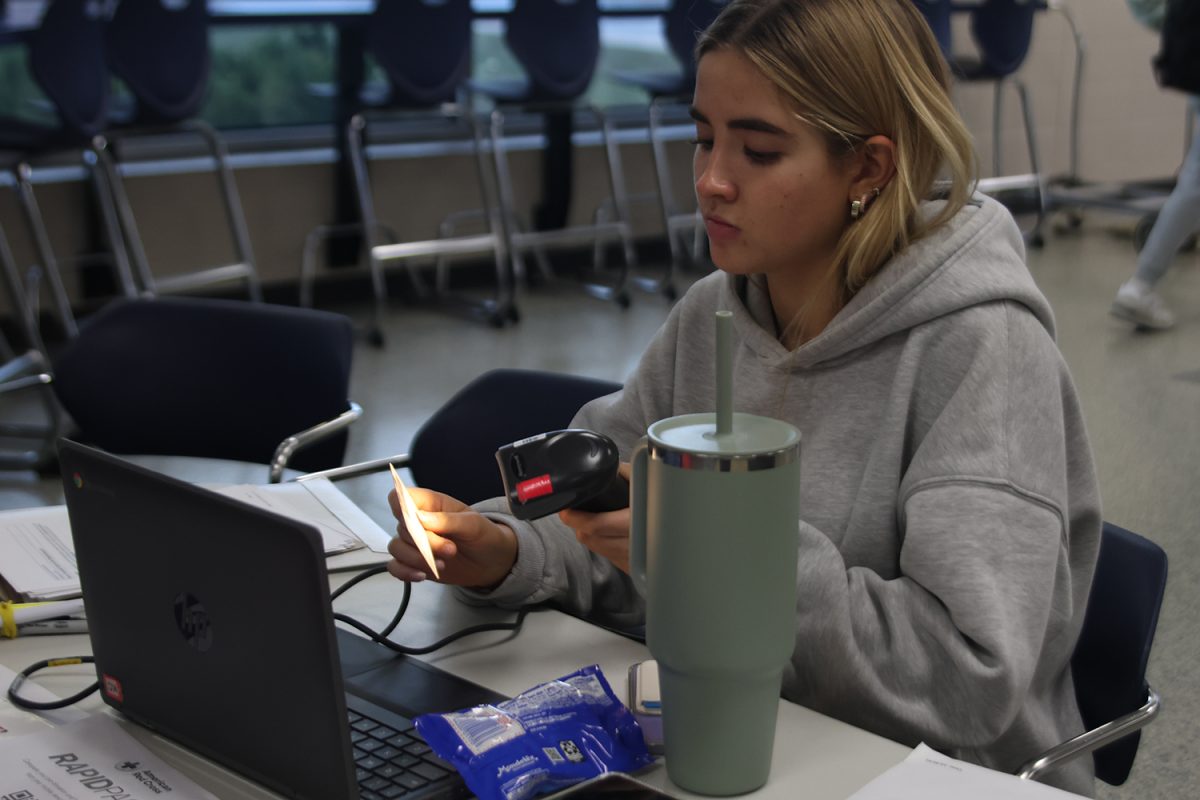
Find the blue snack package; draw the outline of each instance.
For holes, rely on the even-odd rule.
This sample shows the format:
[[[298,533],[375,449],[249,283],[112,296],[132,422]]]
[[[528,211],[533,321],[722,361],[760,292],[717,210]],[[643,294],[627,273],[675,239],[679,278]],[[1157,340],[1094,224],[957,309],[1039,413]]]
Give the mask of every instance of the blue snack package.
[[[631,712],[616,697],[598,665],[590,665],[561,678],[533,688],[504,703],[478,706],[453,713],[420,715],[414,721],[417,729],[438,756],[454,765],[479,800],[521,800],[557,790],[605,772],[631,772],[653,763],[638,725]]]

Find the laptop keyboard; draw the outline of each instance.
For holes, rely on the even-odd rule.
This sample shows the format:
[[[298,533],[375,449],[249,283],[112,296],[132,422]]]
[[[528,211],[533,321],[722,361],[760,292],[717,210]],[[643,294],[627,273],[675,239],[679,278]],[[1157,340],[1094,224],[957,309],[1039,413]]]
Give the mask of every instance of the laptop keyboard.
[[[361,800],[390,800],[394,798],[443,798],[467,796],[465,785],[453,766],[436,756],[409,722],[407,729],[399,729],[395,724],[385,725],[355,710],[348,710],[351,740]]]

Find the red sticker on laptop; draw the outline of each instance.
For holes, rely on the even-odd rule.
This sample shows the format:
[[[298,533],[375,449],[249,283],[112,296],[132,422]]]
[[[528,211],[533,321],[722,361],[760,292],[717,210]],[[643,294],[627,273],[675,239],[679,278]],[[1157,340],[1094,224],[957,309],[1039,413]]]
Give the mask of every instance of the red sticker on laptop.
[[[104,694],[115,702],[123,702],[123,688],[121,682],[114,677],[104,673],[102,680],[102,685]]]
[[[553,493],[553,487],[549,474],[544,474],[534,478],[532,478],[517,484],[516,490],[518,498],[521,503],[525,503],[532,499]]]

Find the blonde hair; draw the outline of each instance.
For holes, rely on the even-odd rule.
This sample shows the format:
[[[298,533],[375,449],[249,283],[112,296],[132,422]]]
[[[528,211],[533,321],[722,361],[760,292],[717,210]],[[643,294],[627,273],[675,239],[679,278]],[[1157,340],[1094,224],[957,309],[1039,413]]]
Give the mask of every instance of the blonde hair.
[[[827,300],[837,311],[890,259],[914,241],[954,216],[968,200],[974,188],[975,160],[970,135],[950,99],[948,70],[936,41],[912,0],[733,0],[697,41],[696,58],[724,47],[739,52],[759,68],[793,106],[799,118],[823,134],[833,158],[843,158],[857,151],[871,135],[886,135],[895,145],[895,174],[863,216],[845,229],[826,280]],[[936,181],[944,174],[948,181],[945,206],[931,219],[921,217],[920,203],[933,195]]]

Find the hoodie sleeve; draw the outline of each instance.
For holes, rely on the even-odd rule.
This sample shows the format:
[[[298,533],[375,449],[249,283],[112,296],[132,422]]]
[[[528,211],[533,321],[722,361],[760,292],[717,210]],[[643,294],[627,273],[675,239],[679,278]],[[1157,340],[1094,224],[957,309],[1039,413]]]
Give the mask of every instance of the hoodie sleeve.
[[[634,628],[644,622],[644,601],[629,576],[606,559],[591,552],[577,541],[574,531],[553,515],[532,522],[517,520],[508,513],[504,498],[493,498],[474,507],[492,519],[513,528],[518,540],[518,558],[509,576],[489,594],[462,589],[461,594],[469,600],[512,608],[546,602],[570,613],[622,629]],[[639,362],[637,370],[621,391],[589,402],[577,414],[570,425],[602,432],[614,440],[624,461],[628,461],[633,447],[652,421],[671,415],[673,383],[661,377],[674,375],[681,303],[675,307]]]

